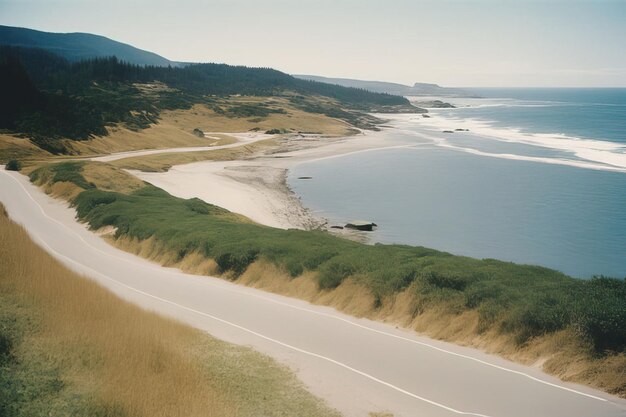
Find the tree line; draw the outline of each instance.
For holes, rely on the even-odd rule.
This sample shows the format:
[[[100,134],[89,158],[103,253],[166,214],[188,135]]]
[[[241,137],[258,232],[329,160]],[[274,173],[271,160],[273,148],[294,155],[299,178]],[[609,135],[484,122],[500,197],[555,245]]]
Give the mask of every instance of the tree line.
[[[0,46],[0,129],[26,134],[39,146],[54,153],[62,153],[64,148],[59,139],[84,140],[96,135],[107,135],[106,126],[121,122],[131,128],[141,129],[156,121],[161,110],[190,107],[194,103],[203,102],[209,96],[243,95],[270,96],[293,92],[306,95],[320,95],[335,99],[348,108],[365,110],[382,106],[408,106],[408,101],[403,97],[299,79],[270,68],[253,68],[220,64],[191,64],[181,67],[140,66],[121,61],[115,57],[97,58],[72,62],[43,49]],[[143,94],[134,84],[159,82],[171,87],[152,95]]]

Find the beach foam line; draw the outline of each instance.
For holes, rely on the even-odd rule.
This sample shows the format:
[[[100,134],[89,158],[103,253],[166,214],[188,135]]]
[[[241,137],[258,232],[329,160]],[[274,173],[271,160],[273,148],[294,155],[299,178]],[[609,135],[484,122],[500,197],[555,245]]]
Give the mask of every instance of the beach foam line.
[[[423,131],[438,132],[460,128],[469,130],[473,137],[477,139],[484,138],[509,143],[516,143],[554,150],[572,154],[576,159],[541,157],[534,157],[512,154],[505,156],[512,160],[515,155],[518,159],[533,160],[539,162],[552,163],[575,166],[583,168],[624,172],[626,168],[626,145],[614,142],[595,139],[585,139],[566,135],[562,133],[526,133],[516,128],[494,128],[489,122],[470,118],[464,119],[448,117],[437,114],[428,119],[407,115],[401,115],[404,117],[390,117],[396,123],[398,128],[402,133],[413,134],[423,137]],[[471,153],[489,155],[499,157],[506,157],[501,154],[492,154],[474,149]],[[439,146],[447,142],[444,138],[429,136]],[[420,127],[422,132],[416,131],[414,127]],[[473,148],[467,148],[468,152]],[[447,147],[453,146],[448,143]]]
[[[626,168],[596,163],[561,158],[545,157],[539,157],[506,153],[492,153],[479,150],[472,148],[462,147],[451,144],[442,138],[432,137],[435,146],[452,150],[471,154],[479,156],[490,157],[513,160],[525,161],[575,167],[577,168],[626,173]],[[407,146],[406,148],[418,150],[420,147],[414,146]],[[419,135],[425,137],[428,135]]]

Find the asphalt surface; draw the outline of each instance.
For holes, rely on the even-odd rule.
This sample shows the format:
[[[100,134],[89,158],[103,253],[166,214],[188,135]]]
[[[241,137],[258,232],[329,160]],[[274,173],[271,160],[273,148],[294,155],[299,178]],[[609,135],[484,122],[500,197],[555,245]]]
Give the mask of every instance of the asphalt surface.
[[[67,266],[100,283],[122,297],[145,308],[182,321],[229,342],[250,346],[291,367],[311,391],[348,416],[367,416],[369,412],[389,412],[396,416],[456,416],[461,415],[503,417],[600,417],[626,416],[626,401],[580,385],[564,383],[533,368],[520,365],[471,349],[433,340],[386,324],[350,317],[332,309],[230,283],[222,279],[185,274],[175,269],[165,268],[114,248],[75,220],[75,212],[64,204],[45,195],[20,174],[5,171],[0,166],[0,199],[13,220],[23,225],[35,241]]]

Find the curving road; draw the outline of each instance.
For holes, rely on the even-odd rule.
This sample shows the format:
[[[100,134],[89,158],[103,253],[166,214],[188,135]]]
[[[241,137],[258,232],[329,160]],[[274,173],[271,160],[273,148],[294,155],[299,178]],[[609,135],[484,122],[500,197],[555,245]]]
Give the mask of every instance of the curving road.
[[[23,225],[36,242],[67,266],[95,280],[122,297],[144,307],[188,323],[226,341],[250,346],[290,366],[311,391],[348,416],[367,416],[369,412],[389,411],[396,416],[450,417],[458,415],[504,417],[609,417],[626,416],[626,401],[582,386],[564,383],[535,369],[515,364],[474,350],[436,341],[380,323],[349,317],[331,309],[233,284],[220,279],[185,274],[177,270],[162,267],[114,248],[74,220],[74,211],[45,195],[23,176],[0,168],[0,199],[13,220]]]
[[[204,151],[210,151],[233,148],[251,144],[263,140],[273,137],[273,135],[258,133],[224,133],[219,132],[215,133],[206,133],[210,134],[230,136],[238,140],[236,142],[224,145],[202,146],[190,147],[167,148],[127,151],[114,153],[88,158],[89,160],[103,162],[109,162],[127,158],[160,154],[167,153],[180,153]]]

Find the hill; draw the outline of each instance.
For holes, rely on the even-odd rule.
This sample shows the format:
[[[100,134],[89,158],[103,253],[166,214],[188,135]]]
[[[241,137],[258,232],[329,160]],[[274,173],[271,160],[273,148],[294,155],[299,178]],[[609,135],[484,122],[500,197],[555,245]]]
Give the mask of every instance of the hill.
[[[115,56],[122,61],[137,65],[168,66],[179,66],[180,64],[169,60],[152,52],[139,49],[127,44],[121,43],[102,36],[86,33],[53,33],[18,27],[0,26],[0,44],[12,46],[44,49],[62,57],[71,62],[94,58]]]
[[[416,83],[412,86],[396,83],[377,81],[370,81],[341,78],[333,78],[311,75],[292,75],[296,78],[338,85],[348,87],[363,89],[374,92],[405,96],[428,96],[451,97],[474,97],[473,93],[460,89],[454,88],[442,87],[436,84],[422,83]]]
[[[220,64],[190,64],[183,67],[143,66],[119,61],[118,57],[96,58],[73,62],[43,49],[5,46],[0,45],[0,129],[27,136],[39,147],[53,153],[67,153],[63,140],[84,140],[109,134],[107,128],[119,124],[134,130],[144,129],[158,122],[162,110],[188,109],[197,103],[222,111],[216,104],[216,98],[233,96],[284,97],[300,110],[343,120],[358,128],[375,129],[374,119],[365,112],[422,112],[426,111],[413,106],[403,97],[299,79],[271,68],[253,68]],[[268,109],[237,109],[236,115],[262,116]]]

